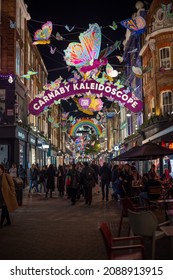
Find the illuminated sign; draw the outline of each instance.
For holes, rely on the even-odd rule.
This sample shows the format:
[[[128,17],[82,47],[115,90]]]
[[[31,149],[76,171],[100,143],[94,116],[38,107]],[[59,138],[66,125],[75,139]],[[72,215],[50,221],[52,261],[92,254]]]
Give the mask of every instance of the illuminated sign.
[[[126,107],[130,110],[136,113],[142,110],[143,105],[142,101],[137,98],[131,93],[129,89],[125,88],[124,86],[117,83],[113,84],[107,83],[103,84],[99,83],[92,79],[85,81],[81,80],[76,83],[68,82],[64,83],[60,83],[59,87],[52,91],[46,89],[44,96],[40,97],[41,98],[37,97],[30,102],[29,107],[29,112],[34,115],[38,115],[44,111],[44,108],[51,105],[56,101],[60,99],[66,99],[73,95],[80,95],[90,91],[91,94],[96,94],[99,98],[104,96],[108,98],[113,101],[119,101]]]

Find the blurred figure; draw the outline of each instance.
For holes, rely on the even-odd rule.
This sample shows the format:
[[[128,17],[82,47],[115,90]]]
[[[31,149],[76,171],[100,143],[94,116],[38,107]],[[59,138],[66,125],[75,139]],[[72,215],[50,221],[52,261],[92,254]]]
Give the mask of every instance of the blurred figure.
[[[32,164],[32,165],[29,171],[29,176],[30,182],[29,191],[29,195],[34,187],[36,190],[36,192],[39,192],[38,187],[38,183],[37,179],[38,175],[38,171],[35,164]]]
[[[50,193],[50,198],[52,198],[52,193],[55,189],[55,178],[54,178],[56,175],[55,169],[53,165],[54,164],[50,164],[47,170],[46,175],[47,179],[46,188],[46,193],[45,198],[49,197],[48,196],[49,191]]]
[[[24,169],[22,164],[19,165],[18,174],[21,179],[22,179],[23,183],[23,190],[25,188],[26,184],[26,178],[27,178],[26,174],[26,170]]]
[[[85,201],[85,204],[91,205],[92,201],[92,190],[95,185],[97,180],[94,170],[89,166],[88,162],[84,162],[84,167],[81,172],[80,177],[80,184],[82,184],[83,185]]]
[[[100,169],[101,186],[102,192],[102,200],[104,200],[105,198],[105,189],[106,187],[106,201],[110,200],[109,199],[109,191],[110,183],[112,179],[112,173],[110,168],[109,168],[107,163],[105,162],[104,162],[102,167]]]
[[[65,174],[64,167],[61,165],[59,165],[57,172],[57,189],[58,187],[59,196],[62,197],[64,196],[64,192],[65,178]]]
[[[14,162],[9,170],[9,173],[11,177],[17,177],[17,166]]]
[[[18,204],[17,202],[15,188],[13,180],[10,174],[5,173],[4,165],[0,164],[0,208],[2,209],[1,216],[0,227],[7,226],[11,225],[11,222],[9,212],[13,212],[18,208]],[[4,221],[6,220],[6,222],[4,225]]]

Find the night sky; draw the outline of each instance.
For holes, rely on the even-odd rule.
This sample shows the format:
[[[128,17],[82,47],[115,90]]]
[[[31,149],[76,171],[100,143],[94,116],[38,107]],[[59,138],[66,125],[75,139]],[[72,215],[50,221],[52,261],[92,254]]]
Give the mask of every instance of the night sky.
[[[90,23],[97,23],[100,25],[102,33],[102,38],[101,49],[103,49],[107,46],[112,44],[119,40],[123,41],[126,29],[120,25],[120,21],[131,17],[132,13],[136,12],[135,4],[138,0],[104,1],[65,1],[55,1],[51,0],[47,1],[25,0],[25,2],[28,6],[28,12],[30,13],[31,19],[28,24],[32,37],[33,37],[36,30],[41,28],[44,23],[51,20],[53,24],[53,29],[52,34],[60,33],[65,39],[61,41],[57,41],[55,38],[51,38],[51,45],[37,45],[48,70],[49,75],[48,77],[51,82],[60,76],[67,78],[72,74],[67,70],[67,66],[64,60],[64,51],[70,42],[79,42],[79,34],[87,30]],[[119,63],[115,55],[122,55],[122,45],[121,49],[111,54],[108,59],[111,64],[115,66]],[[114,30],[109,27],[114,20],[118,26],[117,30]],[[50,46],[57,49],[54,54],[50,54]],[[148,0],[149,1],[144,1],[146,9],[152,1]],[[70,32],[65,28],[66,24],[70,29],[74,26],[76,27]]]

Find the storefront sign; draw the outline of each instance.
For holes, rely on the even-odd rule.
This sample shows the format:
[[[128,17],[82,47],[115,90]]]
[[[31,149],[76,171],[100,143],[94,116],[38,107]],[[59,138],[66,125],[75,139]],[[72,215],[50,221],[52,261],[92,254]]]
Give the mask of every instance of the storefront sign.
[[[18,127],[17,129],[17,138],[22,139],[20,140],[26,141],[26,133],[20,129]]]
[[[34,136],[30,135],[29,136],[29,143],[33,145],[36,145],[36,138]]]

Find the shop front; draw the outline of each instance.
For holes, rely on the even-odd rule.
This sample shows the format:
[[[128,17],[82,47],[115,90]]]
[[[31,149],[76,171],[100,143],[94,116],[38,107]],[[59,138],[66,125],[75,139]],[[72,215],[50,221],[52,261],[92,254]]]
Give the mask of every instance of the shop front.
[[[29,133],[28,136],[28,160],[29,158],[28,163],[28,167],[29,169],[34,162],[36,164],[37,163],[36,160],[36,151],[37,139],[36,135],[35,135],[31,133]]]

